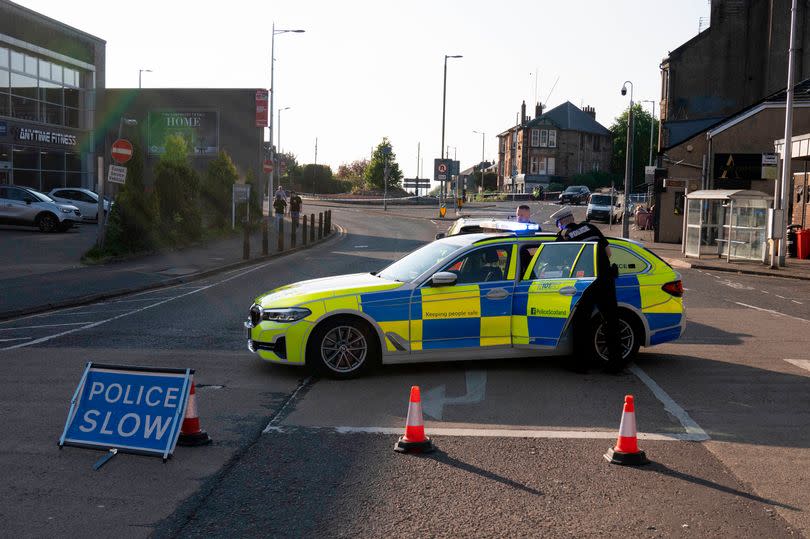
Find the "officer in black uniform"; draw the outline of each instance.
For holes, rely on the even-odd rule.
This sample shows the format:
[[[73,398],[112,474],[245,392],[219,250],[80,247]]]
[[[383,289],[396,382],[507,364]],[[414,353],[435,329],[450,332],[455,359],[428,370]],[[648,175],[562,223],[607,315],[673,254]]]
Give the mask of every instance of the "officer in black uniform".
[[[618,312],[615,281],[618,275],[617,267],[610,264],[610,249],[608,241],[599,229],[587,222],[576,223],[570,208],[566,207],[552,214],[551,220],[555,222],[559,230],[556,241],[597,242],[597,275],[595,281],[583,294],[576,309],[577,317],[574,321],[574,348],[580,368],[584,368],[587,352],[594,329],[590,315],[595,305],[605,321],[605,336],[609,356],[606,370],[615,372],[621,370],[624,365],[619,337]]]

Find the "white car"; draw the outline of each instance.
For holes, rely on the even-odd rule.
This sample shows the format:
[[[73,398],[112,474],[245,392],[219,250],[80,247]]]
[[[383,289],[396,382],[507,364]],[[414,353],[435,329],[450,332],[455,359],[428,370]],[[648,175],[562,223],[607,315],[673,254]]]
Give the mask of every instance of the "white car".
[[[47,195],[60,203],[65,203],[73,205],[79,208],[83,219],[94,221],[98,219],[98,195],[94,192],[88,189],[82,188],[57,188],[50,191]],[[104,209],[105,213],[110,210],[111,200],[104,198]]]
[[[590,197],[586,212],[586,221],[597,220],[615,223],[621,221],[623,210],[623,195],[616,194],[612,196],[604,193],[593,193]]]
[[[5,185],[0,185],[0,224],[6,224],[20,226],[36,226],[43,232],[65,231],[81,220],[81,213],[77,206],[70,204],[59,203],[46,195],[35,190],[21,186]]]

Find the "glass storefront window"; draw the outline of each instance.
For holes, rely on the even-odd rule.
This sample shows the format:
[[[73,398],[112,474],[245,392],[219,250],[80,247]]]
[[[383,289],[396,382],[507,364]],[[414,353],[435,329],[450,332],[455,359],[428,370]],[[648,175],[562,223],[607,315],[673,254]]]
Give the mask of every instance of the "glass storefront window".
[[[66,88],[64,90],[64,105],[68,107],[76,108],[80,108],[80,90],[76,89]]]
[[[39,169],[39,153],[36,148],[22,147],[14,147],[13,154],[13,167],[16,169]]]
[[[50,79],[50,66],[51,66],[50,62],[40,59],[39,62],[39,77],[42,79]]]
[[[10,78],[11,86],[11,93],[15,95],[32,99],[37,99],[37,79],[35,78],[23,75],[12,73]]]
[[[0,116],[11,116],[10,94],[0,93]]]
[[[30,75],[37,76],[38,71],[37,66],[38,61],[36,57],[25,55],[25,73]]]
[[[80,127],[79,116],[79,110],[70,108],[64,108],[64,125],[69,127],[78,128]]]
[[[56,125],[63,125],[63,107],[49,103],[40,103],[41,107],[41,118],[43,122]]]
[[[65,178],[65,173],[61,171],[42,171],[42,182],[41,191],[45,193],[49,192],[52,189],[64,186]]]
[[[68,172],[66,176],[66,187],[83,187],[83,174],[79,173],[74,173]]]
[[[44,170],[51,170],[62,171],[65,167],[65,155],[63,151],[50,150],[41,152],[41,168]]]
[[[0,91],[8,91],[10,83],[10,76],[8,71],[0,68]]]
[[[2,47],[0,47],[0,67],[3,67],[8,68],[9,66],[9,49]]]
[[[24,71],[24,55],[21,53],[15,51],[11,51],[11,56],[10,54],[11,62],[11,69],[19,71]]]
[[[62,66],[53,63],[51,70],[51,80],[52,80],[61,84],[63,75],[62,76],[63,70]]]
[[[75,71],[69,68],[64,68],[64,81],[65,85],[76,86],[76,82]]]
[[[52,82],[40,80],[40,100],[57,105],[63,105],[64,101],[63,96],[63,91],[61,85]]]
[[[37,109],[38,105],[38,101],[12,95],[11,98],[11,116],[22,119],[34,121],[38,121],[39,117]]]
[[[66,170],[70,172],[81,172],[82,168],[81,158],[80,154],[67,152],[65,155],[66,157]]]
[[[27,186],[39,190],[40,188],[39,175],[39,171],[33,170],[13,170],[13,181],[15,185]]]

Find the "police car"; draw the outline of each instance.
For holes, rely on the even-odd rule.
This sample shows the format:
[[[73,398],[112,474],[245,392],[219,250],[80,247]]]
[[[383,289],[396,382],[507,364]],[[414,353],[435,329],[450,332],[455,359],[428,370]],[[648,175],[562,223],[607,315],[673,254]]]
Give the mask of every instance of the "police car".
[[[497,219],[493,217],[487,218],[467,218],[458,218],[448,229],[446,233],[439,233],[435,235],[436,240],[446,237],[462,234],[489,232],[500,232],[512,230],[516,226],[516,222],[512,220]],[[539,224],[535,230],[539,231]]]
[[[512,223],[517,230],[504,233],[474,233],[447,237],[423,246],[379,272],[353,274],[305,281],[281,287],[256,298],[245,323],[249,350],[268,362],[307,366],[317,373],[335,378],[354,378],[377,364],[567,355],[572,352],[573,317],[579,299],[596,277],[596,242],[554,242],[554,236],[532,231],[529,224]],[[685,319],[681,278],[668,264],[640,244],[626,239],[609,238],[612,262],[619,267],[617,286],[622,365],[633,358],[640,346],[650,346],[677,339],[684,331]],[[609,361],[600,319],[589,328],[585,349],[598,360]]]

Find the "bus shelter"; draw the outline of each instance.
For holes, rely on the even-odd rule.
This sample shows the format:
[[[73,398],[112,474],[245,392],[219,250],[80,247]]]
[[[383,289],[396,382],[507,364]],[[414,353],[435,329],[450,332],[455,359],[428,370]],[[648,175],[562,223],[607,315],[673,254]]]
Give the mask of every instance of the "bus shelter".
[[[728,260],[752,260],[765,262],[767,251],[767,225],[768,211],[774,197],[763,192],[748,190],[700,190],[687,194],[685,253],[687,257],[716,256]]]

